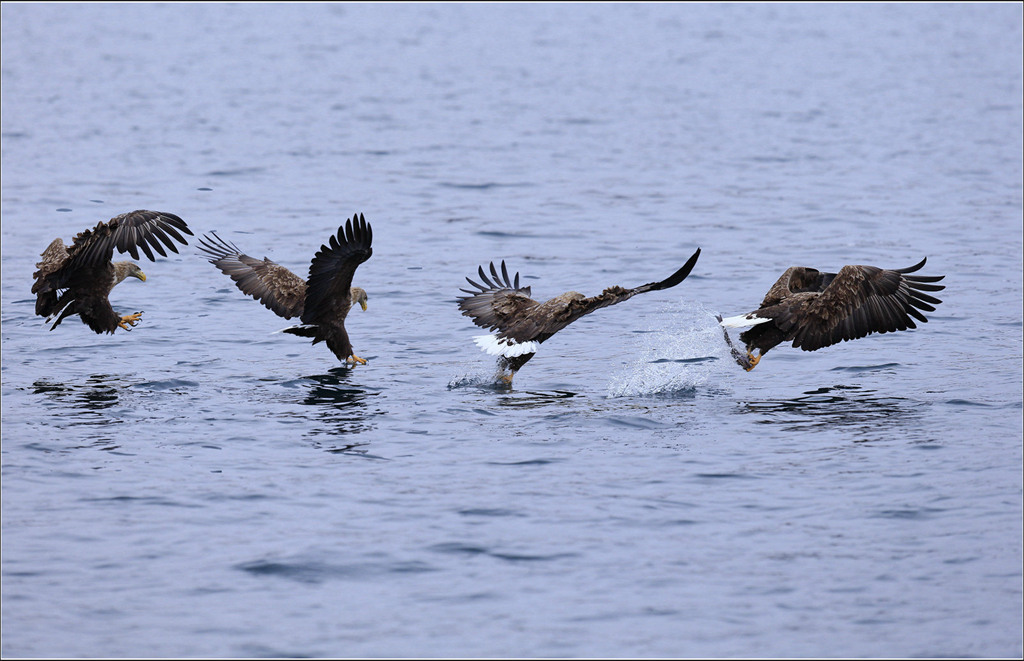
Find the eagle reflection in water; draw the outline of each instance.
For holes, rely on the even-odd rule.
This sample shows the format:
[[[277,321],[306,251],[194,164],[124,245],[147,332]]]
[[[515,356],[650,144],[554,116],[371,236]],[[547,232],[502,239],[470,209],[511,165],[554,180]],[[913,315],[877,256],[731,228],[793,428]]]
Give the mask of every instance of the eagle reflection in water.
[[[353,377],[350,369],[338,367],[330,369],[326,374],[310,375],[301,380],[309,387],[306,395],[300,400],[301,404],[313,407],[312,414],[296,414],[318,423],[307,428],[307,436],[335,436],[366,432],[377,427],[372,418],[383,413],[379,408],[369,406],[371,398],[380,394],[346,382]],[[346,444],[342,447],[326,448],[331,452],[347,451],[364,443]]]

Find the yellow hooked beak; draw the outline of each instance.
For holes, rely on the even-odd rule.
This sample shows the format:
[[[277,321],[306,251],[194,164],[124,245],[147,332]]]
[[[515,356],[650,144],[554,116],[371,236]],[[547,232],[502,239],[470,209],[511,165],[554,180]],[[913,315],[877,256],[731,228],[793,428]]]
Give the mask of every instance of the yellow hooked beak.
[[[145,273],[140,270],[131,274],[132,276],[137,278],[144,282],[145,282],[147,278],[145,274]]]
[[[368,306],[367,307],[367,303],[364,301],[360,301],[360,305],[363,311],[366,311]]]

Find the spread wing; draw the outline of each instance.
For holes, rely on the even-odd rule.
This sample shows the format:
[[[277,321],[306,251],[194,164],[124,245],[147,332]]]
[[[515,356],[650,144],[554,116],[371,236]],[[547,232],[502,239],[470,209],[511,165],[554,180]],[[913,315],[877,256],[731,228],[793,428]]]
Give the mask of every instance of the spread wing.
[[[787,269],[771,287],[766,294],[759,306],[759,310],[780,304],[794,294],[809,293],[820,293],[837,274],[824,273],[812,268],[794,266]]]
[[[924,292],[935,292],[944,289],[943,285],[931,284],[942,280],[945,276],[924,276],[908,275],[921,269],[927,263],[925,259],[916,265],[902,269],[888,270],[872,266],[846,265],[836,274],[821,274],[822,289],[820,295],[808,297],[803,304],[796,306],[776,317],[776,323],[782,328],[798,326],[792,346],[811,351],[843,341],[860,338],[875,332],[882,333],[916,328],[915,320],[928,322],[922,311],[930,312],[942,301]]]
[[[242,292],[254,298],[276,314],[287,319],[302,315],[306,291],[306,282],[286,268],[268,259],[259,260],[242,253],[235,245],[220,238],[214,231],[198,241],[198,247],[205,253],[208,261],[230,277]]]
[[[154,250],[162,256],[167,256],[164,246],[177,254],[176,241],[188,245],[181,233],[193,234],[181,218],[171,213],[143,210],[137,210],[114,217],[105,223],[98,224],[94,229],[81,232],[75,238],[69,251],[69,264],[70,268],[93,267],[111,260],[115,247],[120,253],[129,252],[134,259],[139,259],[139,248],[151,261],[155,261]]]
[[[301,321],[305,324],[336,324],[342,326],[351,304],[350,292],[354,274],[358,266],[372,257],[372,229],[360,213],[354,216],[338,229],[336,236],[330,236],[329,245],[322,245],[311,262]]]
[[[696,263],[701,252],[699,247],[685,264],[672,275],[664,280],[645,284],[631,289],[615,286],[605,289],[600,295],[588,298],[575,299],[568,302],[563,313],[557,315],[549,327],[552,334],[579,318],[596,310],[623,302],[638,294],[670,288],[679,284],[689,275]]]
[[[62,239],[58,237],[51,242],[41,255],[41,261],[36,264],[37,271],[32,275],[35,279],[31,290],[32,294],[38,294],[36,306],[36,315],[47,316],[54,312],[57,301],[57,291],[60,279],[59,272],[64,266],[68,258],[68,252]]]
[[[457,298],[462,314],[471,318],[474,323],[483,328],[496,331],[499,338],[505,338],[520,342],[535,340],[540,332],[540,326],[530,313],[539,307],[538,303],[531,298],[531,287],[519,287],[519,272],[515,274],[514,280],[509,278],[505,262],[502,260],[500,277],[494,263],[490,263],[491,279],[489,279],[482,266],[478,267],[478,274],[483,284],[478,283],[467,277],[467,281],[475,290],[459,289],[469,295]]]
[[[166,258],[165,244],[172,252],[178,253],[174,241],[187,244],[181,232],[192,235],[185,222],[176,215],[165,212],[139,210],[119,215],[104,223],[99,223],[95,228],[81,232],[73,239],[73,243],[68,249],[59,238],[54,240],[42,254],[42,260],[37,264],[36,281],[33,286],[33,293],[46,292],[66,288],[71,280],[89,277],[89,273],[107,265],[111,259],[115,248],[120,252],[129,252],[138,260],[140,246],[149,259],[154,260],[153,249]]]
[[[492,262],[490,266],[493,282],[489,280],[481,267],[477,270],[485,285],[466,279],[480,291],[462,290],[471,296],[459,298],[463,314],[471,317],[478,326],[498,331],[498,338],[510,338],[518,342],[535,341],[542,342],[577,319],[598,309],[622,302],[638,294],[672,287],[683,281],[692,270],[700,254],[699,248],[684,265],[667,279],[628,289],[617,286],[605,289],[600,295],[589,298],[570,292],[549,300],[542,304],[531,299],[529,288],[518,288],[518,272],[514,283],[510,281],[503,261],[500,278]]]

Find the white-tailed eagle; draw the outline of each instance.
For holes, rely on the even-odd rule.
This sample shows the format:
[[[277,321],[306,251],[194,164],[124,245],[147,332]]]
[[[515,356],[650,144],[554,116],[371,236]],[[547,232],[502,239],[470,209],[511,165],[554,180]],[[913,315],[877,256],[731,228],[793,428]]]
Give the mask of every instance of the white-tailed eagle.
[[[54,329],[68,316],[78,314],[82,321],[97,333],[113,333],[119,327],[127,331],[139,322],[142,312],[122,316],[115,313],[108,299],[111,289],[129,276],[145,281],[146,276],[138,265],[129,261],[112,262],[113,251],[128,252],[135,259],[139,259],[139,248],[151,261],[155,261],[154,250],[162,256],[167,256],[164,246],[177,254],[176,241],[188,245],[181,233],[192,235],[184,220],[172,213],[143,210],[136,210],[115,217],[75,236],[70,247],[65,246],[61,238],[55,238],[41,255],[42,259],[36,264],[35,281],[31,290],[37,297],[35,309],[37,315],[45,317],[47,321],[55,320],[50,330]]]
[[[308,278],[304,279],[266,258],[259,260],[245,254],[234,245],[222,239],[213,232],[199,240],[199,246],[209,261],[232,279],[242,292],[250,296],[284,319],[299,317],[302,324],[287,328],[283,332],[309,338],[316,344],[323,341],[340,361],[365,364],[365,360],[355,355],[344,323],[352,303],[358,303],[365,312],[367,308],[367,293],[361,288],[352,286],[353,276],[358,266],[369,259],[372,254],[372,230],[361,213],[347,220],[329,240],[329,245],[322,245],[311,261]]]
[[[926,258],[917,264],[903,269],[884,269],[872,266],[846,265],[836,274],[805,267],[789,267],[770,289],[758,309],[748,313],[724,319],[718,318],[735,360],[749,372],[769,350],[783,342],[792,342],[792,346],[809,352],[845,341],[861,338],[873,333],[884,333],[917,328],[914,321],[927,322],[923,312],[933,312],[940,300],[926,293],[944,290],[944,285],[933,284],[945,277],[910,275],[925,266]],[[734,347],[725,328],[750,328],[739,335],[747,350],[746,356]]]
[[[618,286],[609,287],[600,294],[589,298],[575,291],[567,292],[544,302],[532,300],[530,286],[519,287],[519,272],[510,280],[504,260],[499,274],[494,264],[490,263],[490,279],[482,267],[478,267],[478,274],[482,284],[466,278],[473,289],[461,289],[467,296],[458,297],[459,307],[476,325],[496,332],[473,338],[478,346],[489,354],[497,356],[502,380],[509,385],[515,373],[534,356],[541,343],[576,320],[598,309],[620,303],[638,294],[666,289],[677,285],[687,277],[697,261],[700,253],[699,247],[685,264],[667,279],[628,289]]]

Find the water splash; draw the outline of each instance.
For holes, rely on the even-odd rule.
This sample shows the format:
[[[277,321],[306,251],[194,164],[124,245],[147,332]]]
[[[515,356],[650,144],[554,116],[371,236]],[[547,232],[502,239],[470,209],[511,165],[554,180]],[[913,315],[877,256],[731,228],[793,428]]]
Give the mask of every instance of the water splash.
[[[500,380],[502,374],[500,370],[480,368],[471,372],[452,377],[448,384],[447,389],[452,390],[468,387],[498,390],[509,390],[510,386]]]
[[[730,361],[728,350],[714,316],[714,312],[697,303],[677,302],[666,306],[655,319],[657,326],[637,335],[636,360],[629,364],[608,384],[608,397],[621,397],[669,394],[682,394],[693,391],[706,382],[720,361]]]

